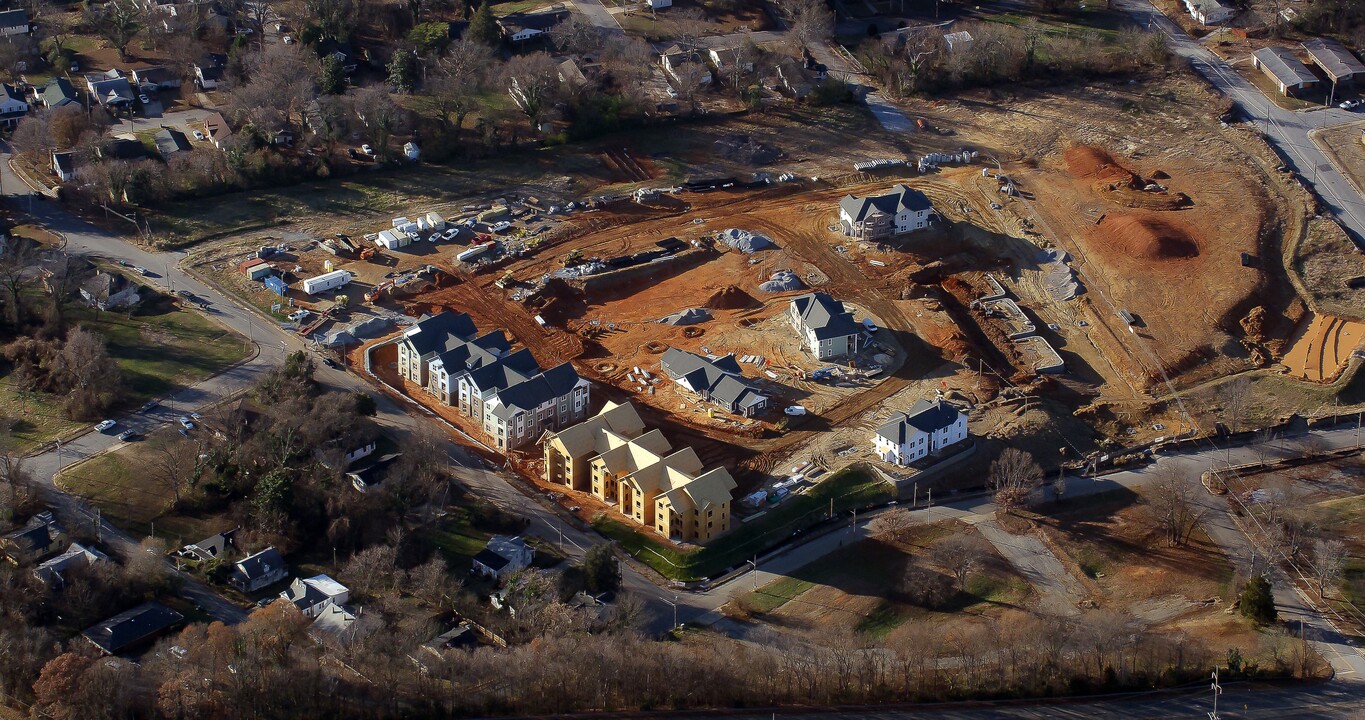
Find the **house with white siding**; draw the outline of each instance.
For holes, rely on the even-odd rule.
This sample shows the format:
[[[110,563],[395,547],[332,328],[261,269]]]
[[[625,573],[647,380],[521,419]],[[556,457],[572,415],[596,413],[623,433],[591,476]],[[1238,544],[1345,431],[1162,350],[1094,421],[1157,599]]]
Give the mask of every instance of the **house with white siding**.
[[[877,429],[872,438],[875,453],[881,460],[898,465],[908,465],[932,453],[936,453],[952,445],[966,440],[968,436],[966,412],[943,400],[930,401],[921,399],[909,411],[897,413]]]

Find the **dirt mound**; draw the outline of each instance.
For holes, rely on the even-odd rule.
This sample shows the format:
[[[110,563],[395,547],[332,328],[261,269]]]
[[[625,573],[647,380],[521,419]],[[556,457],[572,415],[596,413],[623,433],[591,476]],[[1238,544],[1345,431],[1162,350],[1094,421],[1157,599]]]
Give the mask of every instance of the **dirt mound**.
[[[1144,260],[1170,260],[1197,257],[1199,253],[1199,247],[1188,231],[1173,222],[1149,216],[1129,214],[1112,214],[1105,217],[1092,231],[1093,238],[1126,256]]]
[[[1093,179],[1106,182],[1115,182],[1132,183],[1137,181],[1137,175],[1121,165],[1107,152],[1099,148],[1083,145],[1070,147],[1064,154],[1068,171],[1075,177]]]
[[[712,294],[705,304],[706,308],[721,310],[729,310],[750,308],[761,305],[756,299],[736,286],[730,285]]]

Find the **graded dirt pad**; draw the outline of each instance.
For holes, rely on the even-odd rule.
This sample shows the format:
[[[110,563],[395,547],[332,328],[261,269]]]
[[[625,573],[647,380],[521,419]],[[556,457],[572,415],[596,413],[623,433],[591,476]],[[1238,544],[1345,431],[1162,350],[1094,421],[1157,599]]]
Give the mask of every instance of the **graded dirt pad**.
[[[1310,313],[1303,321],[1282,361],[1291,375],[1315,382],[1329,382],[1335,379],[1345,366],[1351,354],[1365,339],[1365,323],[1324,315],[1315,316]]]
[[[1088,178],[1100,181],[1130,183],[1138,178],[1133,172],[1119,165],[1110,153],[1100,148],[1087,145],[1076,145],[1066,150],[1064,154],[1067,170],[1076,177]]]
[[[1165,261],[1192,258],[1199,255],[1199,247],[1189,231],[1179,223],[1162,217],[1144,213],[1113,213],[1105,216],[1094,228],[1090,234],[1091,241],[1107,248],[1111,251],[1132,258],[1151,261]]]

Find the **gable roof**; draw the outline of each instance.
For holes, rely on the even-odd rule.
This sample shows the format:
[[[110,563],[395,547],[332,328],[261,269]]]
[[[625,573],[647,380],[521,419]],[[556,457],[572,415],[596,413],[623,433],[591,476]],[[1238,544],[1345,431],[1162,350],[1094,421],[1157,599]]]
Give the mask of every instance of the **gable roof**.
[[[224,550],[233,545],[233,540],[236,530],[235,528],[211,536],[193,544],[185,546],[184,551],[206,560],[217,557],[222,554]]]
[[[75,568],[82,568],[108,559],[106,555],[92,548],[87,547],[79,543],[73,543],[63,554],[45,561],[36,567],[34,571],[35,576],[45,583],[50,583],[55,579],[61,578],[62,574]]]
[[[550,11],[552,12],[528,13],[513,13],[497,19],[497,23],[509,36],[524,30],[535,30],[543,32],[558,24],[568,17],[568,11]]]
[[[3,84],[4,94],[11,100],[22,103],[27,104],[27,102],[25,94],[15,87],[8,84]]]
[[[424,317],[405,332],[405,341],[421,357],[431,353],[447,351],[472,339],[477,334],[477,328],[468,314],[445,311],[437,315]]]
[[[164,127],[153,136],[158,149],[163,157],[167,157],[178,152],[190,151],[191,145],[184,133],[174,128]]]
[[[753,386],[732,375],[725,375],[710,390],[710,394],[715,401],[732,408],[748,408],[763,404],[767,401],[766,397]]]
[[[49,82],[38,92],[45,106],[52,107],[57,107],[77,101],[77,94],[73,85],[66,78],[58,77]]]
[[[4,535],[3,539],[21,550],[45,554],[55,541],[58,536],[65,532],[63,526],[52,517],[51,513],[45,512],[35,516],[22,528]]]
[[[1328,38],[1315,38],[1304,41],[1301,45],[1314,61],[1330,76],[1336,80],[1346,79],[1358,74],[1365,74],[1365,65],[1345,47],[1335,40]]]
[[[126,138],[116,138],[100,149],[100,156],[115,159],[132,160],[146,157],[147,152],[146,148],[140,141]]]
[[[280,593],[280,597],[289,601],[301,610],[314,607],[324,602],[349,594],[349,589],[325,574],[320,574],[307,579],[301,578],[295,578],[291,583],[288,589]]]
[[[222,114],[218,112],[214,112],[204,117],[203,121],[206,133],[210,139],[216,143],[221,141],[232,135],[232,129]]]
[[[1302,84],[1316,82],[1317,78],[1311,71],[1296,55],[1286,48],[1280,47],[1265,47],[1255,51],[1253,55],[1265,69],[1269,71],[1280,83],[1289,86],[1296,86]]]
[[[959,408],[941,399],[933,401],[920,399],[906,412],[895,414],[885,423],[878,427],[877,435],[897,444],[904,444],[910,435],[909,428],[913,428],[927,434],[949,427],[957,421],[962,412]]]
[[[896,184],[891,192],[881,195],[859,198],[853,195],[846,196],[840,203],[841,210],[845,212],[856,222],[862,222],[874,211],[888,215],[894,215],[904,210],[918,212],[932,209],[932,203],[925,194],[902,184]]]
[[[74,170],[74,154],[70,151],[65,151],[61,152],[54,152],[53,157],[54,163],[59,170],[63,173],[72,173]]]
[[[285,567],[285,562],[277,550],[272,546],[238,561],[235,565],[239,573],[249,580],[267,576]]]
[[[23,9],[13,9],[0,12],[0,28],[6,28],[24,26],[29,25],[29,17],[27,11]]]
[[[519,536],[494,535],[480,552],[475,555],[474,559],[496,572],[507,566],[520,554],[525,551],[527,546],[525,540]]]
[[[161,85],[159,84],[178,81],[178,75],[167,68],[160,66],[154,66],[146,68],[136,69],[132,71],[135,79],[138,83],[143,85],[154,84]]]
[[[385,479],[388,467],[395,461],[402,456],[402,453],[390,453],[382,456],[370,464],[363,468],[347,472],[346,475],[366,487],[377,485]]]
[[[644,431],[644,423],[635,407],[629,402],[618,404],[608,400],[606,404],[596,415],[570,427],[548,434],[547,441],[558,440],[568,455],[575,458],[582,457],[594,452],[601,454],[610,448],[604,446],[607,441],[608,433],[627,440],[640,436]]]
[[[698,476],[686,483],[664,494],[664,498],[676,508],[682,507],[684,498],[697,510],[704,510],[712,506],[721,506],[731,501],[733,490],[737,488],[737,483],[725,467],[717,467]]]
[[[815,333],[816,339],[823,340],[854,335],[861,333],[861,326],[854,321],[852,313],[846,310],[843,303],[822,292],[817,292],[796,297],[790,302],[798,316],[807,328]]]
[[[106,653],[114,654],[150,638],[181,622],[184,618],[181,614],[153,600],[107,619],[83,631],[82,635]]]

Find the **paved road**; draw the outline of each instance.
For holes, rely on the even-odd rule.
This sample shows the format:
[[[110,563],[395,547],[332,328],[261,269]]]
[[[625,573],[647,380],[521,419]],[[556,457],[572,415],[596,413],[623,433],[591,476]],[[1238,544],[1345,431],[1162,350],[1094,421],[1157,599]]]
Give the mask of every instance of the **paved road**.
[[[1311,130],[1358,120],[1358,115],[1336,108],[1305,112],[1296,112],[1282,109],[1269,102],[1263,94],[1219,57],[1189,36],[1147,0],[1116,0],[1115,4],[1141,25],[1158,28],[1167,36],[1170,49],[1178,56],[1188,61],[1193,69],[1231,99],[1243,115],[1259,124],[1268,142],[1280,152],[1287,162],[1317,194],[1359,246],[1365,247],[1365,200],[1312,141],[1308,135]]]

